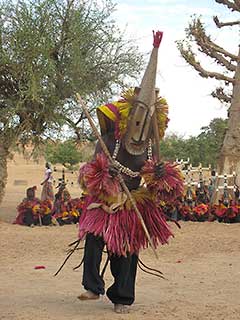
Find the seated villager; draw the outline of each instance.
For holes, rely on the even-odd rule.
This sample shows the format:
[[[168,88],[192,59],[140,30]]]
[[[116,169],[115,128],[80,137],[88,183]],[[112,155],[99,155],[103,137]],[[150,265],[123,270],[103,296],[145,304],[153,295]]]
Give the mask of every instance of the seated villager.
[[[184,194],[182,201],[182,204],[178,203],[178,210],[179,218],[184,221],[195,221],[195,219],[193,213],[193,209],[195,205],[196,201],[196,195],[192,188],[191,184],[189,184],[185,187]]]
[[[178,196],[174,202],[174,206],[175,210],[173,211],[175,211],[172,216],[173,220],[177,220],[175,221],[181,220],[181,214],[180,209],[184,203],[184,196],[179,196],[179,198]]]
[[[208,187],[206,188],[208,188],[208,192],[209,202],[212,202],[212,200],[214,193],[215,188],[214,181],[214,180],[210,178],[209,181]]]
[[[192,189],[191,184],[188,184],[188,185],[185,192],[184,199],[184,206],[181,207],[180,213],[182,217],[182,220],[189,221],[198,221],[202,222],[208,220],[209,214],[208,198],[208,194],[205,185],[201,181],[196,188],[194,193]]]
[[[196,194],[196,205],[203,204],[201,203],[205,204],[209,203],[209,201],[208,188],[206,185],[201,182],[200,182],[197,187],[195,192]]]
[[[60,226],[67,224],[70,224],[77,223],[79,219],[80,206],[79,202],[81,202],[81,200],[77,198],[78,199],[71,199],[70,193],[69,192],[66,187],[66,183],[62,182],[58,187],[58,191],[55,195],[55,199],[53,209],[53,219],[54,217]]]
[[[192,209],[195,205],[196,198],[196,194],[193,190],[192,187],[193,186],[189,183],[186,188],[184,194],[184,204],[190,206]]]
[[[84,203],[85,195],[83,195],[79,198],[75,198],[71,199],[70,204],[71,202],[71,214],[73,223],[77,223],[79,222],[79,218],[82,212],[82,207],[83,209]]]
[[[210,209],[208,204],[204,203],[199,203],[201,204],[197,204],[192,210],[194,219],[192,220],[195,221],[202,222],[207,221],[209,217],[209,213]]]
[[[224,202],[223,196],[221,200],[220,198],[218,205],[217,204],[214,208],[213,214],[219,222],[229,223],[233,223],[240,222],[240,208],[239,204],[232,200],[233,199],[226,200],[226,198]]]
[[[51,223],[51,211],[52,207],[50,202],[46,200],[42,201],[38,198],[35,195],[37,187],[36,186],[32,187],[31,187],[26,190],[26,196],[18,206],[17,208],[18,214],[13,224],[27,225],[25,226],[44,225],[50,225]]]
[[[38,219],[36,219],[36,225],[49,225],[54,224],[52,218],[52,201],[47,199],[43,201],[40,201],[40,204],[33,207],[33,212],[36,217],[38,217]]]

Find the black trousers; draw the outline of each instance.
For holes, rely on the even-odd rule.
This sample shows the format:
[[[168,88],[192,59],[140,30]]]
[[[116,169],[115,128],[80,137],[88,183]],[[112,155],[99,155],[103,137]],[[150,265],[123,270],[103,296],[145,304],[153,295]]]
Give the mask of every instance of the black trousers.
[[[119,304],[130,305],[134,302],[135,298],[135,283],[137,267],[138,256],[134,254],[126,257],[122,256],[110,255],[110,266],[111,272],[114,278],[114,283],[108,289],[106,293],[111,302],[115,304]],[[86,238],[84,255],[83,278],[82,284],[86,290],[89,290],[96,294],[104,294],[105,290],[105,284],[103,280],[100,275],[100,266],[102,258],[102,252],[104,247],[104,243],[102,237],[97,237],[92,234],[88,234]]]
[[[36,221],[36,217],[34,220],[34,216],[32,212],[32,209],[27,209],[24,214],[23,223],[28,226],[35,225],[39,224],[39,220],[37,219]],[[44,225],[50,225],[52,219],[51,214],[46,214],[48,215],[45,215],[41,218],[43,226]]]
[[[34,219],[32,211],[33,210],[29,208],[25,210],[23,220],[24,225],[31,226],[33,223],[34,225]]]

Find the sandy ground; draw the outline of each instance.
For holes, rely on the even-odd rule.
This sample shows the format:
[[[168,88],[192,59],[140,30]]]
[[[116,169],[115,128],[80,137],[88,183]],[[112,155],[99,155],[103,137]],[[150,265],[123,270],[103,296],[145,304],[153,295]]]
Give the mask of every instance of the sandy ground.
[[[67,245],[78,238],[76,225],[59,227],[38,227],[30,228],[11,224],[16,214],[16,206],[25,195],[26,186],[39,185],[38,196],[41,190],[40,185],[44,170],[44,163],[37,164],[27,163],[20,159],[9,164],[9,177],[4,200],[0,206],[0,320],[11,320],[85,320],[124,319],[131,320],[152,319],[177,320],[240,320],[240,224],[199,223],[181,222],[182,227],[180,230],[173,226],[175,237],[169,244],[158,249],[159,260],[155,259],[150,249],[142,252],[140,256],[143,261],[151,267],[160,269],[168,280],[163,280],[144,273],[138,269],[136,288],[136,300],[129,315],[118,315],[113,312],[112,305],[104,295],[99,301],[89,302],[81,302],[76,298],[82,290],[81,284],[82,268],[75,271],[71,270],[81,261],[82,251],[76,252],[62,271],[57,277],[53,276],[65,258]],[[68,180],[75,183],[69,190],[74,198],[79,195],[79,189],[76,184],[76,175],[69,174]],[[106,288],[111,284],[112,278],[108,269],[105,276]],[[38,265],[44,265],[45,269],[37,270],[33,268]],[[56,180],[61,176],[60,169],[55,174]],[[25,185],[15,184],[20,180],[25,181]]]
[[[136,289],[136,300],[129,315],[118,315],[113,313],[111,304],[104,295],[99,301],[89,302],[81,302],[76,297],[81,291],[81,281],[82,269],[73,272],[72,268],[78,264],[82,256],[82,251],[76,252],[58,276],[53,276],[65,257],[67,245],[76,239],[77,230],[75,225],[59,227],[41,227],[29,228],[1,222],[0,227],[1,254],[0,275],[0,319],[15,320],[57,320],[66,319],[77,320],[130,319],[128,320],[150,319],[188,319],[235,320],[240,319],[240,306],[239,302],[240,292],[240,224],[231,225],[215,223],[201,223],[181,222],[182,227],[179,231],[174,225],[175,238],[171,240],[169,245],[159,248],[159,260],[155,259],[151,251],[147,250],[141,253],[142,260],[150,266],[160,269],[168,280],[162,280],[146,274],[138,270]],[[110,285],[112,280],[108,269],[105,278],[106,286]],[[37,270],[33,269],[37,265],[44,265],[47,269]]]

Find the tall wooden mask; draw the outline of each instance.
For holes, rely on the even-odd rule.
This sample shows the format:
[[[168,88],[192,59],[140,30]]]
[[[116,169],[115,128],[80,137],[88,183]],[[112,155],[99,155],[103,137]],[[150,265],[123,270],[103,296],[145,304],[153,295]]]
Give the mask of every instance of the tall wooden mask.
[[[130,154],[137,155],[144,153],[147,147],[150,136],[151,137],[153,129],[152,126],[152,116],[155,110],[156,92],[155,87],[157,67],[158,51],[159,45],[160,45],[163,33],[158,31],[159,32],[153,33],[154,37],[153,48],[150,58],[149,62],[146,69],[140,86],[140,89],[133,104],[130,114],[127,126],[127,131],[124,140],[124,144],[126,149]]]

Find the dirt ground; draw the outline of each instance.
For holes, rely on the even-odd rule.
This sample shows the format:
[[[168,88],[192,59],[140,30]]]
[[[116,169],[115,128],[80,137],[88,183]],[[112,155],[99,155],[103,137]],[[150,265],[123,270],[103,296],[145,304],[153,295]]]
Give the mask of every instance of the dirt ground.
[[[77,320],[81,319],[85,320],[124,319],[132,320],[147,319],[151,320],[156,319],[178,320],[188,319],[235,320],[240,319],[240,244],[239,240],[240,232],[240,224],[231,225],[215,223],[203,223],[181,222],[182,227],[179,231],[174,225],[175,237],[168,245],[158,249],[159,260],[156,260],[150,250],[143,251],[140,256],[145,263],[162,271],[168,280],[163,280],[144,273],[138,269],[136,288],[136,300],[128,315],[118,315],[113,313],[111,304],[104,295],[99,301],[87,302],[81,302],[76,297],[82,291],[81,284],[82,268],[76,271],[71,270],[81,261],[82,251],[77,251],[57,277],[53,276],[56,271],[63,261],[66,255],[67,244],[75,240],[77,235],[76,225],[59,227],[37,227],[31,228],[0,222],[1,255],[0,274],[0,319],[13,320],[59,320],[66,319]],[[105,277],[106,287],[111,284],[112,279],[108,269]],[[38,265],[42,265],[46,268],[37,270],[33,268]]]
[[[181,230],[172,225],[175,235],[169,244],[158,249],[159,260],[155,258],[150,249],[139,254],[144,263],[163,272],[167,280],[163,280],[144,273],[139,268],[137,277],[136,290],[136,300],[128,315],[118,315],[114,313],[111,304],[104,295],[99,301],[89,302],[81,302],[76,298],[82,291],[81,282],[82,268],[72,271],[82,258],[82,250],[76,252],[58,276],[53,276],[66,256],[67,245],[77,239],[77,229],[76,225],[57,227],[37,227],[31,228],[11,224],[16,214],[16,206],[24,196],[26,187],[40,184],[44,170],[44,163],[38,165],[31,163],[16,162],[9,164],[9,179],[4,200],[0,207],[0,320],[7,320],[88,320],[122,319],[131,320],[152,319],[177,320],[240,320],[240,224],[222,224],[215,222],[207,223],[181,222]],[[79,193],[79,188],[75,185],[76,179],[71,175],[68,180],[74,180],[74,185],[70,190],[71,194],[76,197]],[[105,276],[106,288],[111,284],[112,278],[108,269]],[[34,269],[39,265],[44,265],[45,269]],[[25,185],[18,185],[20,180],[25,181]]]

